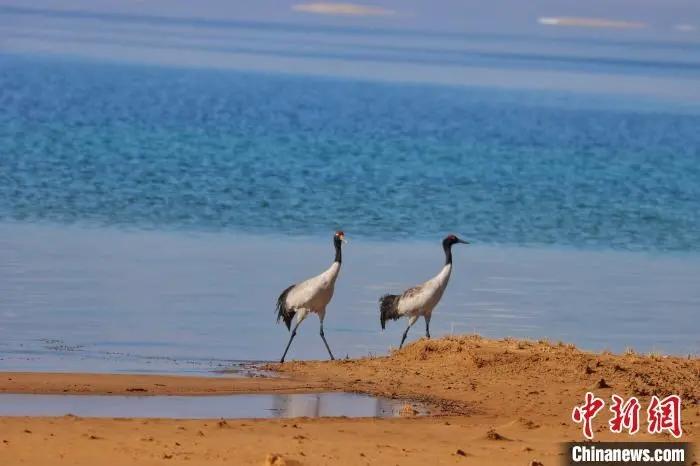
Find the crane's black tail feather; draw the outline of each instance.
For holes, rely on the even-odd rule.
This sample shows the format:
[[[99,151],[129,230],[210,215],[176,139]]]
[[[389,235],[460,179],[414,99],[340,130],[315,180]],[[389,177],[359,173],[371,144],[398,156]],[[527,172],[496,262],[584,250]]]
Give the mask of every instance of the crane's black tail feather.
[[[286,299],[288,294],[295,285],[291,285],[282,292],[277,301],[276,311],[277,315],[277,322],[283,320],[288,330],[290,330],[292,321],[296,313],[294,310],[289,308],[286,303]]]
[[[388,294],[383,296],[379,299],[380,307],[380,321],[382,329],[384,330],[386,321],[390,319],[392,320],[396,320],[400,318],[398,311],[398,304],[400,299],[400,295],[392,295]]]

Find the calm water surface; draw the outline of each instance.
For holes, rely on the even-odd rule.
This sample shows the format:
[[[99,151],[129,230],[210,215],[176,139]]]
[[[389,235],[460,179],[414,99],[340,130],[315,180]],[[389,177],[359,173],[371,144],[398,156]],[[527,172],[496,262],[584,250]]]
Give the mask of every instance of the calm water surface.
[[[248,360],[278,360],[289,336],[285,327],[275,324],[274,305],[278,294],[288,285],[327,268],[333,256],[330,236],[314,238],[193,233],[171,233],[3,224],[0,228],[0,370],[68,370],[211,373]],[[630,345],[639,351],[658,351],[684,354],[700,352],[698,310],[700,303],[700,260],[697,256],[475,245],[455,249],[455,269],[448,289],[431,323],[432,336],[476,332],[489,337],[517,337],[561,339],[588,349],[621,351]],[[377,297],[386,292],[397,292],[432,276],[442,266],[443,256],[439,243],[402,240],[377,242],[347,232],[350,242],[345,251],[343,267],[325,323],[326,336],[337,357],[383,354],[398,345],[405,323],[390,322],[385,332],[380,331]],[[313,315],[304,322],[290,352],[289,358],[327,358],[327,354],[318,333],[318,321]],[[410,335],[411,340],[423,335],[423,323],[418,322]]]
[[[263,394],[247,395],[193,396],[107,396],[81,395],[34,395],[0,394],[0,416],[60,416],[70,414],[82,417],[153,418],[201,419],[222,418],[282,418],[305,417],[394,417],[399,415],[399,410],[404,402],[358,394],[327,392],[329,393],[272,395]]]

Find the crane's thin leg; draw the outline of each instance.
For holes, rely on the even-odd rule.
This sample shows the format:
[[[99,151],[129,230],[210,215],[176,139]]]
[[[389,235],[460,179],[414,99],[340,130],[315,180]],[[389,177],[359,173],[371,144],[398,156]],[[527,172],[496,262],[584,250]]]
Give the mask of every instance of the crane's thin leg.
[[[430,333],[429,327],[430,323],[431,316],[429,315],[425,315],[424,318],[425,318],[426,330],[426,336],[429,340],[431,338]]]
[[[297,328],[301,322],[302,321],[298,321],[294,327],[292,331],[291,335],[285,350],[279,363],[283,363],[287,353],[295,336],[297,332]]]
[[[320,325],[320,335],[325,345],[330,356],[330,359],[333,360],[335,359],[326,340],[324,335],[323,324],[323,320],[321,320]]]
[[[404,332],[402,338],[399,349],[401,349],[404,342],[407,336],[408,332],[410,328],[410,326],[408,326]]]
[[[413,324],[417,321],[418,317],[417,316],[413,316],[409,318],[409,322],[407,327],[404,333],[403,334],[399,349],[401,349],[403,344],[404,344],[406,338],[409,330]]]

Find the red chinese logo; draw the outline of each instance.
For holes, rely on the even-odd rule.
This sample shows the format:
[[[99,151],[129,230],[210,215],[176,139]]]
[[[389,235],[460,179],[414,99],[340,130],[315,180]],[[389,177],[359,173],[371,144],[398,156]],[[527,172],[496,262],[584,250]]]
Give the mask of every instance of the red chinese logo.
[[[595,397],[593,393],[587,391],[585,398],[585,403],[581,406],[577,406],[573,409],[572,416],[573,421],[577,423],[583,423],[583,432],[585,437],[589,439],[593,439],[592,420],[604,406],[605,402],[600,398]]]
[[[648,432],[652,434],[659,433],[666,431],[670,433],[676,438],[680,438],[682,434],[681,421],[681,398],[677,395],[671,395],[661,400],[656,396],[652,396],[649,407],[647,411],[648,419]]]
[[[612,433],[620,433],[626,428],[631,436],[639,431],[639,422],[640,404],[638,400],[634,397],[629,398],[626,402],[619,395],[612,395],[613,405],[609,408],[613,413],[613,417],[609,422],[609,427]]]
[[[670,395],[661,400],[656,396],[652,396],[647,411],[647,418],[648,422],[647,431],[652,434],[667,432],[677,438],[682,437],[681,416],[681,398],[677,395]],[[627,400],[613,393],[610,409],[613,415],[608,422],[610,431],[614,433],[621,433],[626,429],[631,436],[640,430],[640,417],[641,405],[636,397],[631,397]],[[605,405],[604,400],[595,396],[592,392],[586,392],[584,404],[575,407],[572,412],[572,420],[577,423],[582,424],[583,434],[588,440],[593,439],[593,420]]]

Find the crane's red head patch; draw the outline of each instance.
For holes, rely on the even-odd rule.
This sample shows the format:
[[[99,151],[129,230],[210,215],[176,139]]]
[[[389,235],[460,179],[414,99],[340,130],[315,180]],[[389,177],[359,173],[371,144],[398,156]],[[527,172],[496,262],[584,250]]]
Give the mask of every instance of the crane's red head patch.
[[[469,244],[469,242],[461,239],[457,237],[457,236],[453,234],[448,234],[443,240],[443,247],[448,247],[458,243],[465,244]]]
[[[342,243],[347,242],[345,238],[343,230],[339,230],[335,232],[334,239],[334,243],[337,247],[338,246]]]

